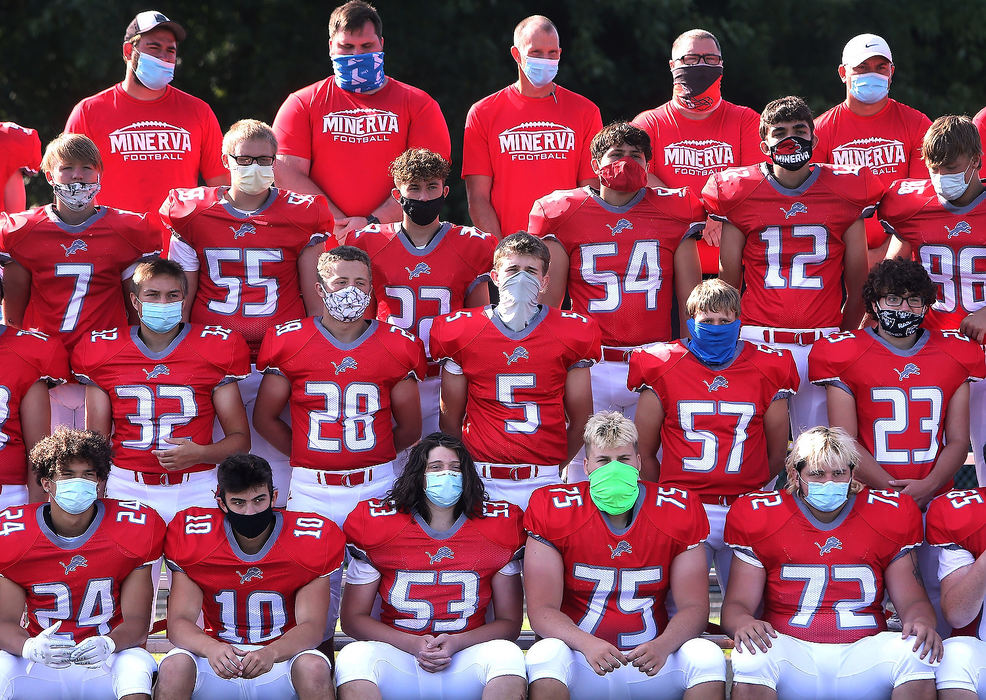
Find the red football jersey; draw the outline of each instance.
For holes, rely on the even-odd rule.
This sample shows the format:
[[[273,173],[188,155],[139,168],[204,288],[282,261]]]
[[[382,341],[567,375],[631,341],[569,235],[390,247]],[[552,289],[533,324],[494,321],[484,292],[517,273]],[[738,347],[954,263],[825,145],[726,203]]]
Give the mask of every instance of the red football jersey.
[[[947,549],[964,550],[975,559],[979,558],[986,549],[986,488],[951,491],[933,500],[929,506],[926,517],[926,540],[929,544]],[[973,622],[960,630],[953,630],[952,636],[965,635],[976,636],[982,640],[986,640],[986,624],[981,611]]]
[[[632,520],[626,530],[615,530],[590,498],[588,481],[575,484],[542,487],[534,491],[524,518],[524,526],[530,536],[556,549],[562,555],[564,566],[564,592],[560,608],[579,628],[624,650],[628,650],[653,639],[663,632],[668,620],[665,599],[670,588],[672,562],[680,553],[701,545],[709,535],[709,522],[699,499],[680,489],[662,487],[650,482],[640,482],[640,491]]]
[[[842,102],[815,119],[815,134],[818,140],[813,152],[815,161],[850,167],[868,167],[888,188],[894,180],[905,178],[927,178],[928,171],[921,154],[921,148],[924,136],[932,121],[923,113],[890,98],[881,111],[873,115],[863,116],[853,113],[846,102]],[[875,218],[868,218],[865,222],[869,247],[877,247],[885,240],[886,235]]]
[[[973,119],[973,121],[979,131],[981,142],[986,142],[986,106],[977,113]],[[980,171],[980,178],[986,178],[986,159],[984,159]]]
[[[220,324],[242,334],[255,357],[266,331],[274,325],[306,316],[299,283],[298,256],[310,245],[334,247],[333,218],[324,197],[274,189],[265,204],[255,212],[247,214],[237,211],[224,198],[225,188],[174,189],[161,207],[160,215],[166,226],[187,247],[182,250],[169,249],[169,257],[179,260],[187,271],[198,269],[198,287],[189,319],[195,323]]]
[[[377,306],[377,319],[410,331],[420,338],[427,351],[431,325],[435,317],[448,314],[463,308],[466,297],[479,284],[487,282],[497,241],[492,235],[475,228],[444,223],[426,247],[417,249],[404,233],[400,223],[369,226],[354,233],[347,243],[365,251],[371,258],[373,283]]]
[[[508,563],[521,557],[524,540],[522,524],[523,513],[517,506],[504,502],[484,502],[482,517],[470,518],[461,515],[448,532],[435,532],[419,514],[400,513],[387,501],[373,499],[360,502],[347,518],[344,527],[350,554],[371,564],[380,574],[378,590],[382,600],[381,621],[399,630],[414,634],[458,633],[472,630],[485,624],[488,606],[492,600],[492,578]]]
[[[134,570],[155,562],[161,556],[165,531],[164,521],[154,510],[135,501],[120,501],[104,498],[96,501],[96,515],[86,532],[77,539],[63,539],[51,529],[42,515],[50,504],[37,503],[0,510],[0,575],[21,587],[27,594],[27,631],[33,637],[61,619],[57,635],[77,643],[91,636],[106,635],[122,621],[120,606],[121,584]]]
[[[221,510],[193,507],[179,512],[169,524],[163,550],[170,568],[182,571],[201,589],[206,633],[218,640],[231,644],[250,644],[267,645],[295,626],[295,600],[298,590],[317,578],[329,575],[341,566],[346,542],[339,528],[330,519],[311,513],[275,510],[275,526],[265,545],[256,554],[247,554],[240,547]]]
[[[51,338],[37,331],[19,331],[0,324],[0,357],[4,358],[5,369],[0,372],[0,485],[24,485],[29,475],[26,450],[23,438],[20,409],[21,401],[36,382],[43,381],[51,385],[65,383],[69,378],[68,355],[58,338]]]
[[[986,306],[986,291],[982,282],[986,272],[986,194],[982,194],[967,206],[959,208],[939,198],[929,179],[919,180],[901,180],[894,183],[880,203],[877,215],[888,232],[911,245],[912,259],[920,261],[938,288],[938,297],[924,321],[925,327],[937,329],[957,329],[964,317]]]
[[[639,392],[650,388],[658,396],[665,411],[661,432],[662,455],[659,483],[687,488],[690,492],[712,495],[738,495],[762,488],[769,478],[763,416],[774,400],[788,398],[799,389],[799,376],[791,352],[742,341],[737,352],[728,363],[714,368],[699,361],[681,340],[636,350],[629,357],[628,389]]]
[[[706,216],[702,203],[689,189],[643,189],[624,207],[613,207],[588,188],[557,191],[536,201],[530,215],[528,232],[542,238],[554,238],[566,251],[569,257],[567,289],[572,301],[572,310],[591,317],[600,325],[603,344],[609,346],[636,346],[655,341],[666,341],[672,339],[671,314],[674,292],[674,254],[683,239],[701,234]]]
[[[744,286],[742,316],[743,324],[795,329],[839,326],[842,318],[844,233],[857,219],[870,215],[885,190],[880,180],[865,168],[846,168],[814,164],[807,180],[798,189],[788,189],[778,183],[764,166],[728,169],[712,176],[701,194],[710,215],[733,224],[746,238],[742,256]]]
[[[967,381],[979,381],[986,377],[986,361],[982,347],[956,331],[924,331],[914,347],[906,351],[898,350],[878,337],[871,328],[834,334],[815,342],[809,356],[809,380],[816,384],[834,384],[855,398],[859,441],[894,479],[922,479],[931,472],[943,443],[948,404],[957,388]]]
[[[595,322],[573,312],[562,312],[544,305],[524,330],[515,332],[506,327],[489,306],[482,310],[466,311],[435,319],[430,340],[432,357],[439,361],[450,359],[461,368],[469,384],[463,430],[464,443],[477,461],[507,464],[559,464],[566,460],[568,453],[564,404],[564,389],[569,370],[576,367],[587,367],[601,360],[600,330]]]
[[[78,344],[72,354],[72,370],[80,383],[96,385],[109,395],[112,410],[113,430],[112,440],[114,465],[139,472],[161,473],[165,471],[151,451],[175,447],[165,438],[188,438],[199,444],[211,444],[216,414],[212,398],[215,388],[231,381],[238,381],[250,374],[249,353],[245,342],[238,334],[219,326],[185,325],[169,346],[161,352],[152,352],[138,336],[139,326],[91,332],[89,339]],[[190,472],[212,469],[215,465],[203,463],[191,466],[181,471]]]
[[[292,466],[326,470],[349,470],[388,462],[396,456],[392,428],[391,391],[394,385],[410,376],[418,380],[425,378],[426,364],[424,349],[419,339],[402,329],[377,321],[370,322],[362,335],[352,343],[341,343],[330,334],[317,317],[287,322],[269,330],[262,344],[257,362],[258,371],[279,373],[291,382],[290,409],[293,436],[290,462]]]
[[[14,173],[20,171],[32,174],[39,169],[41,158],[41,146],[39,137],[36,130],[24,127],[12,122],[0,122],[0,184],[4,186]],[[4,200],[4,187],[0,186],[0,212],[8,211],[9,207]]]
[[[128,323],[122,282],[131,275],[133,266],[140,258],[161,253],[160,233],[145,216],[100,206],[96,213],[82,224],[71,226],[61,222],[50,205],[10,216],[0,215],[0,262],[14,260],[32,275],[29,301],[22,325],[54,335],[61,333],[61,340],[69,350],[92,330],[110,328]]]
[[[885,570],[894,560],[923,541],[921,513],[912,499],[890,491],[863,491],[852,496],[838,517],[832,523],[821,523],[812,516],[800,498],[783,491],[751,493],[740,498],[731,506],[726,519],[724,539],[738,557],[749,563],[759,562],[766,572],[762,619],[768,622],[779,632],[806,641],[826,643],[851,643],[886,630],[886,621],[883,609]]]

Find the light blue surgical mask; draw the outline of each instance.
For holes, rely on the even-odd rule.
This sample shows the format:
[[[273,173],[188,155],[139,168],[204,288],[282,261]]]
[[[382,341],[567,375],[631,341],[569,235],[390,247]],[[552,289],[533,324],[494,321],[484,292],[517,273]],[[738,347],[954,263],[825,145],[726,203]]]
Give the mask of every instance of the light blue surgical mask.
[[[450,470],[435,472],[425,472],[425,491],[427,499],[437,506],[445,508],[455,505],[459,500],[463,491],[462,476],[461,472]]]
[[[331,58],[336,85],[349,92],[362,93],[378,89],[382,86],[385,80],[384,69],[384,51],[361,54],[335,56]]]
[[[971,183],[965,180],[967,170],[960,173],[946,174],[930,173],[930,178],[934,189],[942,198],[948,201],[956,200],[963,196]]]
[[[845,504],[848,498],[850,482],[839,482],[829,481],[822,483],[810,482],[800,479],[807,489],[807,494],[803,495],[804,500],[812,507],[823,512],[832,512]]]
[[[524,73],[528,79],[535,87],[540,88],[545,86],[552,82],[556,76],[558,71],[559,59],[547,59],[532,57],[525,57],[522,67]]]
[[[163,303],[142,302],[140,312],[141,321],[151,330],[158,333],[166,333],[170,331],[181,321],[182,307],[182,301]]]
[[[55,492],[53,496],[54,500],[61,509],[73,515],[77,515],[87,510],[95,502],[97,495],[97,487],[96,482],[83,478],[72,478],[55,481]]]
[[[138,52],[138,59],[135,74],[140,83],[151,90],[160,90],[164,88],[173,80],[175,69],[175,64],[167,62],[150,55]]]
[[[727,362],[733,357],[739,337],[741,323],[738,319],[733,322],[720,325],[696,322],[692,319],[688,319],[687,324],[691,338],[688,344],[688,348],[698,359],[707,364],[721,364]]]
[[[853,75],[849,76],[850,84],[849,92],[858,100],[866,104],[872,104],[880,101],[888,96],[889,90],[889,77],[876,73],[868,73],[859,75]]]

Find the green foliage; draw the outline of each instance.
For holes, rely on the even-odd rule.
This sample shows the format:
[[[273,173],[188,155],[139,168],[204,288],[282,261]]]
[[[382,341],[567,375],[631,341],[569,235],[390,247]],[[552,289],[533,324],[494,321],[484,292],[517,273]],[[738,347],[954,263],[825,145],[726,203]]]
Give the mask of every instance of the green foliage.
[[[983,74],[986,32],[980,3],[951,6],[914,0],[822,0],[796,3],[773,0],[542,0],[536,4],[517,0],[451,0],[417,3],[377,0],[384,24],[387,73],[428,91],[441,104],[452,134],[453,158],[459,160],[465,115],[472,103],[517,78],[509,50],[514,24],[535,11],[551,17],[560,28],[563,50],[559,82],[598,103],[605,121],[631,117],[670,98],[667,62],[672,38],[691,27],[703,27],[719,36],[725,57],[724,96],[759,111],[766,102],[786,94],[800,94],[818,114],[845,98],[836,70],[844,43],[855,34],[870,31],[883,35],[891,45],[897,69],[891,95],[933,117],[946,113],[975,114],[986,102]],[[241,0],[235,3],[208,3],[195,0],[164,0],[155,7],[185,26],[190,35],[180,48],[181,62],[174,85],[211,103],[224,129],[241,117],[255,117],[270,122],[287,94],[329,74],[326,25],[333,3],[278,0]],[[120,52],[124,28],[136,13],[155,3],[122,0],[6,0],[0,17],[0,118],[39,129],[43,143],[58,135],[74,103],[121,80],[124,70]],[[453,181],[449,219],[466,220],[464,187]],[[50,191],[37,177],[29,189],[29,201],[36,204],[50,199]]]

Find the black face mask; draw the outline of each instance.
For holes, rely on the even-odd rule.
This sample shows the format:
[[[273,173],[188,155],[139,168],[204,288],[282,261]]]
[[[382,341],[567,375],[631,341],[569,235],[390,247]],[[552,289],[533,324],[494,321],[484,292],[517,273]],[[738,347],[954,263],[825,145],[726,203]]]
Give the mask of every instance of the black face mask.
[[[707,90],[723,75],[723,65],[715,66],[697,64],[678,66],[672,69],[673,84],[681,86],[684,97],[691,97],[699,95]]]
[[[880,326],[885,332],[894,337],[904,337],[912,335],[917,332],[924,318],[924,314],[916,314],[910,311],[905,310],[883,309],[877,308],[877,319]]]
[[[771,158],[774,164],[790,171],[797,171],[811,160],[813,147],[811,139],[806,139],[796,136],[788,136],[769,147]]]
[[[419,226],[425,226],[435,221],[438,217],[445,200],[445,195],[429,200],[423,200],[409,199],[402,196],[399,201],[404,212],[408,215],[412,222]]]
[[[271,505],[266,510],[253,514],[240,514],[228,509],[225,515],[233,531],[249,540],[257,537],[274,522],[274,513]]]

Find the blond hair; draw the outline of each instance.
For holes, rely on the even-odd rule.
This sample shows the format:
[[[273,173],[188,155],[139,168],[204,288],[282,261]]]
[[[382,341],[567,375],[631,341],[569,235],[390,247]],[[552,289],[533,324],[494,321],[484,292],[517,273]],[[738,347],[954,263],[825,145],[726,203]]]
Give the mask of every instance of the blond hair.
[[[786,492],[793,494],[798,491],[798,477],[806,468],[809,473],[821,468],[854,467],[859,463],[860,454],[855,441],[843,428],[835,427],[817,426],[802,433],[795,441],[785,461],[787,479]],[[862,488],[862,484],[853,478],[850,484],[850,493],[858,493]]]
[[[99,150],[93,141],[83,134],[67,133],[62,133],[47,145],[41,164],[41,171],[51,173],[59,163],[76,162],[91,165],[102,173],[103,164]]]
[[[542,240],[524,231],[519,231],[503,238],[494,250],[493,261],[493,269],[497,268],[502,258],[508,255],[529,256],[537,258],[542,262],[542,272],[547,273],[550,260],[550,251]]]
[[[183,269],[180,264],[172,260],[158,257],[152,257],[136,265],[132,278],[131,286],[134,293],[139,295],[140,286],[148,280],[157,276],[170,276],[177,280],[184,296],[188,291],[188,281]]]
[[[367,278],[371,277],[371,262],[367,253],[361,249],[351,246],[344,245],[338,246],[320,255],[317,262],[317,270],[320,281],[328,279],[331,275],[333,266],[338,262],[343,261],[353,261],[362,263],[366,265],[368,272]]]
[[[600,411],[590,416],[583,432],[583,437],[587,452],[590,447],[608,449],[624,445],[632,445],[636,448],[638,437],[638,432],[634,422],[619,412],[613,411]]]
[[[695,287],[689,295],[686,304],[687,313],[692,318],[699,312],[713,312],[722,313],[733,312],[738,319],[740,315],[741,307],[740,295],[737,289],[719,279],[710,279],[702,282]]]
[[[979,132],[972,120],[968,116],[946,115],[936,119],[928,129],[923,139],[921,151],[926,166],[938,168],[962,155],[974,159],[982,157],[982,144]]]
[[[238,143],[255,139],[267,141],[273,148],[276,154],[278,146],[278,141],[271,127],[265,122],[254,119],[242,119],[233,124],[223,137],[222,146],[223,153],[231,154]]]

